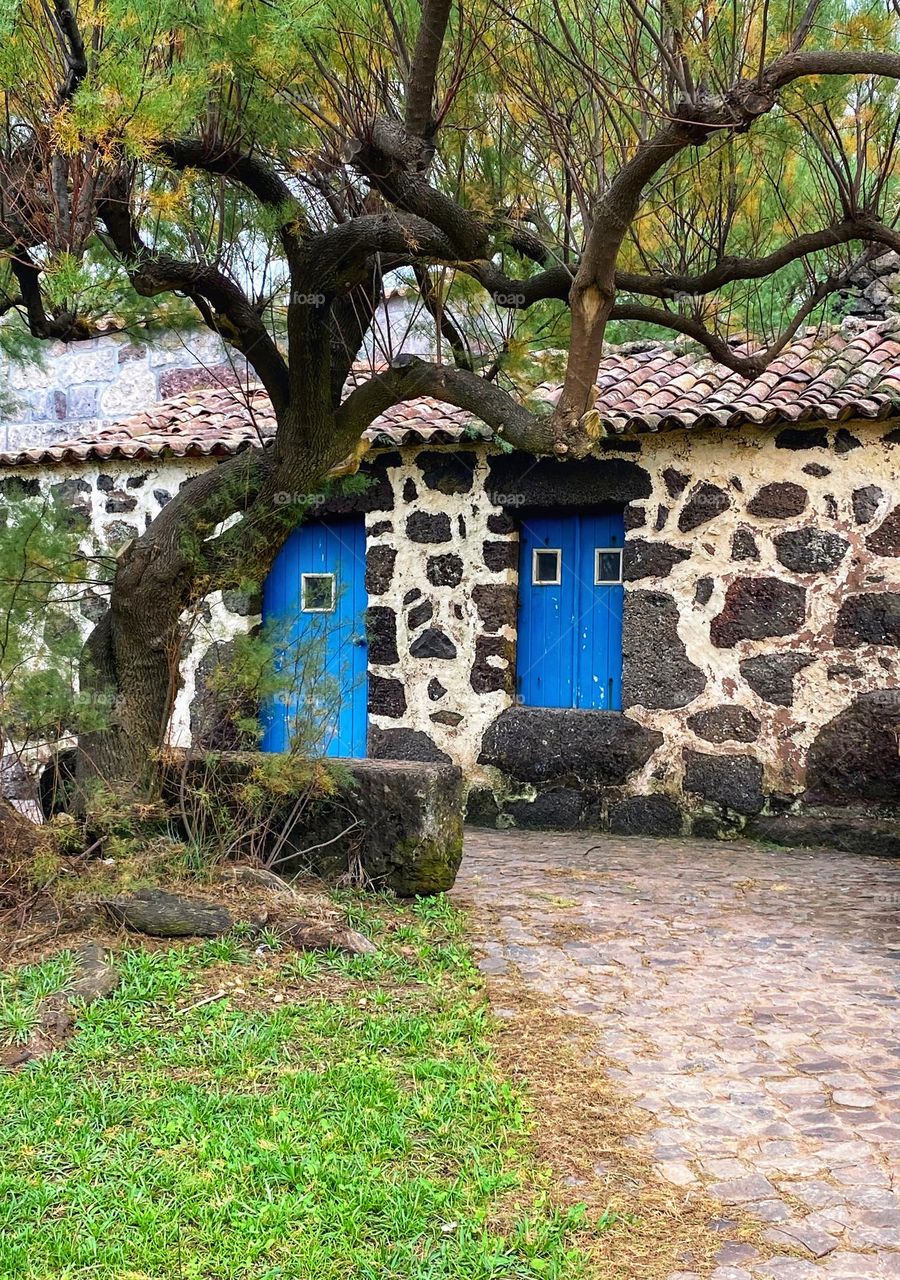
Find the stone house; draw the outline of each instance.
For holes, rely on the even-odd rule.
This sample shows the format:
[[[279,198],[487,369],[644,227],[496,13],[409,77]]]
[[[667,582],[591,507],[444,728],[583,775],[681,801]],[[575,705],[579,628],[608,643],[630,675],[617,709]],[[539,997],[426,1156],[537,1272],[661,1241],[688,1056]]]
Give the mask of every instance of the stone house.
[[[602,362],[597,403],[606,433],[593,458],[569,463],[512,453],[462,411],[425,399],[397,406],[373,424],[363,469],[371,479],[366,492],[325,502],[287,541],[262,592],[262,614],[286,617],[298,637],[316,614],[336,660],[356,663],[358,676],[343,694],[328,753],[459,763],[469,784],[469,816],[483,822],[672,835],[748,831],[787,844],[814,841],[900,852],[900,335],[893,322],[854,321],[831,333],[801,335],[763,375],[750,382],[688,350],[651,342],[613,351]],[[254,442],[272,426],[265,396],[219,386],[186,392],[97,433],[0,455],[0,489],[26,485],[81,513],[94,544],[114,549],[144,527],[185,480]],[[208,599],[203,631],[185,662],[171,730],[176,743],[209,734],[208,673],[237,631],[257,622],[260,602],[222,593]],[[285,708],[267,712],[264,748],[280,749],[288,734]],[[81,605],[91,619],[106,606],[99,594]],[[550,402],[556,391],[545,385],[535,393]]]

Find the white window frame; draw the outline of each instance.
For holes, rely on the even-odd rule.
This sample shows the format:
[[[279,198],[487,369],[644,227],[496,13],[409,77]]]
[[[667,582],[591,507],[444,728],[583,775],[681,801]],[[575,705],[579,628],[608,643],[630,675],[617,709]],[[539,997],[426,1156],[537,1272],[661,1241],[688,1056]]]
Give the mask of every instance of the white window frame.
[[[549,547],[535,547],[532,554],[532,586],[542,587],[561,584],[562,549]],[[538,555],[552,553],[556,555],[557,559],[556,577],[552,580],[546,579],[538,579],[537,575]]]
[[[301,573],[301,590],[300,597],[301,613],[333,613],[336,607],[337,592],[336,587],[336,574],[327,572]],[[331,602],[329,606],[320,608],[309,607],[305,604],[306,594],[306,584],[309,579],[329,578],[331,582]]]
[[[594,585],[614,585],[623,583],[623,549],[619,547],[596,547],[594,557]],[[618,577],[614,579],[600,578],[600,557],[606,554],[617,554],[619,567]]]

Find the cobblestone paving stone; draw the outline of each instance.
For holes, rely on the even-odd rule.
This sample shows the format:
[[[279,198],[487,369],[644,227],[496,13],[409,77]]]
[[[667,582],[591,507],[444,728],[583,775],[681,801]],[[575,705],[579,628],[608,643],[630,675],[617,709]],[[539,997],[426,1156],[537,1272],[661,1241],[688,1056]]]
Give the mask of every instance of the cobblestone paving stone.
[[[658,1172],[678,1186],[702,1185],[725,1204],[763,1220],[770,1256],[736,1243],[724,1243],[712,1280],[900,1280],[900,863],[828,852],[776,851],[750,844],[470,830],[457,893],[473,903],[485,938],[480,966],[487,975],[518,971],[520,978],[562,1009],[591,1019],[615,1079],[650,1116],[649,1150]],[[670,1280],[695,1280],[688,1270]]]

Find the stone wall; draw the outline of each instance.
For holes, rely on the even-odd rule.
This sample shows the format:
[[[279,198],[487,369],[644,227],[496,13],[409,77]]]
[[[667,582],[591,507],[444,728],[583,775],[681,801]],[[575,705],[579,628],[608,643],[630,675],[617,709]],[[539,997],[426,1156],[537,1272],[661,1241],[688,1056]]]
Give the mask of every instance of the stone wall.
[[[799,801],[891,807],[900,797],[900,435],[897,424],[849,423],[734,434],[677,432],[612,444],[600,458],[566,465],[467,445],[458,450],[406,449],[372,455],[376,484],[358,504],[366,512],[371,756],[456,762],[472,788],[471,812],[491,821],[668,832],[733,830],[794,809]],[[579,507],[617,500],[626,502],[623,713],[546,711],[519,706],[515,694],[516,593],[519,519],[536,506]],[[186,477],[210,463],[166,463],[148,467],[120,463],[46,472],[39,481],[86,523],[88,541],[114,548],[144,526]],[[198,717],[211,650],[254,622],[253,602],[212,596],[191,645],[171,731],[174,742],[185,744]],[[104,605],[100,598],[81,603],[85,626]]]
[[[38,348],[39,361],[31,364],[0,357],[0,374],[5,400],[0,426],[0,451],[13,451],[96,433],[105,426],[145,410],[164,399],[198,387],[206,387],[247,374],[236,352],[228,356],[217,336],[206,332],[154,335],[146,340],[133,340],[124,335],[107,336],[76,344],[46,343]]]
[[[585,464],[559,464],[471,450],[456,456],[403,450],[389,467],[394,510],[370,515],[370,595],[386,661],[373,646],[372,753],[454,759],[479,790],[479,810],[502,821],[685,828],[685,817],[710,830],[792,806],[797,798],[888,804],[900,798],[900,433],[894,424],[852,423],[768,431],[673,433],[627,443]],[[549,712],[517,707],[514,693],[517,517],[534,506],[578,506],[626,497],[624,714]]]
[[[148,409],[158,402],[193,389],[248,380],[246,364],[236,351],[226,348],[216,335],[201,328],[196,330],[109,335],[77,343],[48,342],[37,345],[37,361],[27,364],[0,354],[0,384],[3,388],[3,405],[0,414],[0,452],[18,450],[94,434],[106,426]],[[360,354],[360,361],[384,359],[401,334],[403,349],[425,355],[433,350],[434,340],[431,323],[413,326],[410,303],[400,291],[386,297]]]
[[[44,495],[54,509],[62,513],[70,528],[79,535],[81,548],[91,556],[114,554],[146,528],[184,482],[215,463],[201,459],[140,464],[120,462],[76,464],[46,469],[25,468],[0,470],[0,510],[6,493]],[[177,697],[170,730],[170,745],[185,746],[190,742],[192,710],[202,698],[204,660],[214,645],[225,643],[257,620],[250,611],[255,605],[234,593],[216,592],[205,601],[198,617],[192,619],[186,646],[187,654],[181,669],[182,685]],[[85,637],[106,610],[108,591],[98,582],[96,587],[85,586],[71,609]],[[71,598],[71,587],[64,593]]]

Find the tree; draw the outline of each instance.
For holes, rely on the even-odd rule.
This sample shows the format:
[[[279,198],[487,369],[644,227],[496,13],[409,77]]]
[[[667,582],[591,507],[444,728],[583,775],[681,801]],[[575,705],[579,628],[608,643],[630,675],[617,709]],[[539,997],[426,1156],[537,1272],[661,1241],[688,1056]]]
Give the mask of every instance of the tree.
[[[187,8],[170,0],[5,0],[1,60],[5,118],[0,167],[0,246],[9,270],[3,309],[17,315],[35,337],[79,341],[111,323],[161,322],[186,303],[245,360],[272,400],[278,428],[272,444],[241,454],[191,482],[118,559],[109,612],[88,639],[84,676],[116,691],[111,726],[82,740],[84,758],[113,777],[142,777],[168,719],[181,616],[191,599],[240,575],[263,575],[297,511],[280,498],[316,492],[328,476],[357,465],[364,428],[391,404],[427,394],[472,411],[512,446],[569,460],[597,447],[594,379],[611,324],[638,324],[686,335],[740,373],[757,374],[865,258],[900,247],[896,222],[898,19],[858,0],[611,0],[587,10],[570,0],[478,0],[469,8],[443,0],[324,0],[312,5],[204,0]],[[407,272],[441,335],[437,360],[398,357],[341,396],[387,274]],[[567,349],[561,397],[551,414],[529,407],[526,351],[563,344]],[[478,299],[506,320],[494,349],[485,346]]]

